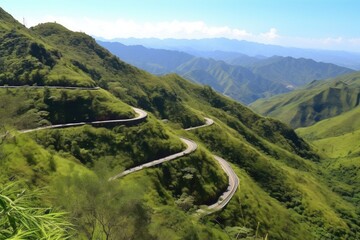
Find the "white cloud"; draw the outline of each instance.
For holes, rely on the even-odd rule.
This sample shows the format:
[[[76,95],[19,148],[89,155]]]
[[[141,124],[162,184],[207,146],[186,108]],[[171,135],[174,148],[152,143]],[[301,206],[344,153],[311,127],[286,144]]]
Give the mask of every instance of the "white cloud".
[[[126,38],[130,37],[143,38],[153,37],[158,38],[202,38],[225,37],[235,39],[248,39],[254,36],[250,33],[243,29],[233,28],[226,26],[210,26],[202,21],[177,21],[179,20],[156,22],[150,22],[140,23],[135,21],[123,19],[119,19],[112,21],[101,20],[88,18],[76,18],[48,16],[39,19],[28,19],[28,25],[33,26],[41,22],[57,22],[72,30],[85,32],[91,35],[98,36],[109,39],[116,38]]]
[[[274,44],[295,47],[356,51],[360,52],[360,38],[353,38],[349,39],[341,37],[310,38],[300,37],[292,37],[279,34],[277,28],[273,27],[262,33],[253,33],[247,30],[238,28],[232,28],[228,26],[211,26],[202,21],[181,21],[175,20],[171,21],[151,22],[139,22],[127,19],[107,20],[102,20],[85,17],[77,17],[48,16],[35,19],[27,19],[28,26],[33,26],[42,22],[57,22],[74,31],[81,31],[91,35],[108,39],[133,37],[138,38],[161,38],[159,39],[170,38],[193,39],[223,37],[232,39],[245,40],[269,44]]]
[[[280,37],[277,32],[278,32],[276,28],[271,28],[268,32],[260,34],[260,36],[268,40],[270,40],[270,41]]]

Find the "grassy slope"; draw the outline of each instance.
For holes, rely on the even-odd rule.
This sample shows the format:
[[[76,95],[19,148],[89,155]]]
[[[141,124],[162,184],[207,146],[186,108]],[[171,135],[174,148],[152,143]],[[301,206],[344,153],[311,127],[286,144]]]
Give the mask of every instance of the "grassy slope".
[[[135,115],[132,109],[127,105],[104,90],[91,90],[87,91],[75,90],[49,89],[36,89],[29,87],[24,88],[10,89],[0,89],[0,120],[3,125],[10,125],[19,129],[28,129],[51,124],[75,122],[116,119],[129,118]]]
[[[332,189],[348,201],[352,203],[359,209],[360,203],[360,162],[359,164],[360,148],[359,142],[360,136],[360,126],[357,120],[359,115],[359,106],[338,116],[321,121],[314,125],[306,128],[301,128],[296,131],[305,138],[306,138],[325,155],[325,159],[321,163],[324,175],[327,178],[331,185]]]
[[[120,172],[125,168],[180,151],[182,147],[180,140],[151,116],[147,123],[137,126],[128,128],[120,127],[113,130],[103,129],[98,129],[88,126],[58,130],[46,130],[12,137],[8,135],[0,145],[1,163],[1,182],[11,179],[25,180],[29,186],[45,186],[52,182],[56,182],[64,176],[83,175],[94,175],[94,165],[104,165],[106,169],[106,175],[101,176],[105,178]],[[181,222],[177,222],[176,226],[182,229],[192,228],[192,233],[204,229],[205,233],[197,233],[207,238],[217,230],[211,230],[204,225],[192,223],[188,223],[191,219],[191,215],[187,215],[176,207],[174,197],[179,198],[184,190],[189,195],[194,196],[196,203],[214,202],[226,187],[226,178],[223,172],[219,171],[217,163],[204,153],[199,152],[189,157],[170,164],[163,164],[162,168],[170,169],[177,178],[184,179],[183,175],[189,175],[186,169],[190,169],[192,174],[196,173],[196,179],[190,179],[185,182],[173,179],[180,186],[173,188],[169,186],[165,188],[161,186],[161,182],[169,180],[161,180],[166,170],[161,170],[151,178],[145,177],[148,175],[146,170],[134,175],[146,179],[144,186],[158,186],[146,188],[142,187],[142,191],[136,197],[138,201],[146,201],[149,209],[167,208],[165,212],[161,212],[152,216],[161,218],[153,222],[164,226],[158,228],[165,232],[169,231],[173,239],[183,239],[184,235],[191,233],[183,232],[171,231],[173,224],[164,224],[170,219],[165,216],[171,211],[183,216]],[[121,190],[125,191],[132,191],[133,186],[139,184],[130,177],[125,179],[126,187]],[[163,208],[163,194],[168,195],[167,200],[171,206]],[[223,239],[221,232],[216,234],[218,239]],[[66,198],[66,204],[70,206],[73,204]],[[157,236],[160,232],[154,231],[153,235]],[[154,201],[149,199],[154,197],[159,200]],[[186,185],[188,190],[183,189]],[[151,226],[142,226],[146,228]]]
[[[0,68],[1,72],[0,77],[0,83],[5,84],[22,85],[26,84],[31,85],[35,84],[40,85],[48,84],[53,85],[88,86],[94,86],[94,81],[77,66],[62,56],[55,46],[51,46],[26,28],[1,9],[0,12],[0,58],[2,63]]]
[[[303,88],[287,94],[280,95],[267,99],[258,101],[252,104],[251,108],[264,115],[273,117],[279,119],[288,124],[296,128],[298,127],[309,126],[321,120],[335,116],[350,110],[358,105],[358,95],[360,91],[360,75],[359,71],[354,73],[323,81],[313,82]]]
[[[358,120],[360,116],[360,108],[358,107],[353,109],[338,116],[328,119],[319,122],[310,127],[302,128],[297,129],[297,132],[308,139],[312,139],[313,140],[340,136],[344,134],[353,132],[360,129],[360,122],[356,120]]]
[[[73,33],[55,24],[44,24],[32,30],[34,34],[41,34],[44,41],[51,46],[55,46],[65,59],[86,63],[87,74],[96,83],[108,89],[118,98],[130,104],[150,110],[157,117],[170,119],[169,127],[150,117],[149,122],[129,129],[121,128],[96,130],[90,127],[63,130],[59,130],[50,135],[43,133],[32,134],[33,138],[50,152],[55,151],[59,156],[74,161],[73,169],[84,163],[92,170],[99,164],[105,164],[106,168],[120,169],[135,163],[138,155],[141,161],[148,161],[151,155],[145,146],[149,139],[154,139],[151,148],[160,150],[151,157],[159,156],[161,147],[175,152],[176,141],[174,135],[187,135],[198,140],[203,149],[190,157],[168,163],[157,168],[137,173],[123,180],[125,186],[139,186],[138,199],[143,199],[150,210],[151,224],[144,227],[146,234],[162,239],[171,237],[177,239],[194,236],[200,239],[224,239],[224,233],[218,227],[212,228],[214,221],[199,223],[180,210],[182,205],[174,206],[174,201],[183,200],[182,196],[190,195],[197,204],[206,203],[220,194],[226,184],[223,173],[207,153],[207,148],[232,162],[242,178],[245,191],[239,191],[236,197],[221,215],[214,215],[223,225],[234,227],[246,225],[255,230],[258,221],[265,225],[260,231],[264,236],[268,231],[273,239],[285,239],[301,237],[310,239],[316,237],[354,237],[357,225],[348,225],[348,216],[343,212],[352,212],[354,208],[327,187],[318,171],[317,157],[305,142],[301,139],[289,128],[277,121],[260,117],[245,107],[217,94],[210,89],[190,83],[175,75],[170,75],[159,78],[125,64],[96,45],[92,44],[94,40],[82,34]],[[218,122],[216,126],[199,130],[194,133],[187,133],[179,128],[201,124],[203,116],[209,116]],[[28,156],[29,159],[8,172],[7,178],[19,169],[23,171],[34,171],[33,156]],[[8,155],[8,168],[12,159],[11,155],[21,151],[17,148],[9,147],[16,152]],[[48,159],[35,156],[39,163],[50,164]],[[122,143],[127,143],[131,150],[122,148]],[[246,209],[238,208],[239,201]],[[35,148],[44,148],[34,143]],[[138,138],[137,133],[145,134]],[[98,143],[93,146],[85,143]],[[169,172],[172,178],[165,177]],[[144,186],[155,186],[144,189]],[[49,182],[45,178],[42,183]],[[167,141],[173,142],[166,146]],[[63,39],[73,39],[68,42]],[[83,161],[88,158],[93,161]],[[181,220],[175,220],[181,216]]]
[[[350,213],[355,211],[355,207],[351,204],[346,202],[334,193],[316,173],[317,165],[295,158],[284,151],[276,151],[276,148],[272,148],[276,153],[281,161],[277,161],[262,152],[240,142],[240,136],[233,132],[230,136],[220,132],[215,126],[212,133],[209,129],[197,130],[200,137],[209,148],[233,162],[242,169],[240,176],[241,182],[240,190],[237,194],[239,200],[232,201],[226,210],[220,216],[220,220],[230,225],[236,223],[253,227],[257,220],[262,223],[262,232],[269,232],[269,236],[275,239],[298,239],[300,235],[310,238],[327,237],[345,234],[343,230],[348,228],[349,219],[340,214],[344,211]],[[221,141],[225,145],[221,147]]]

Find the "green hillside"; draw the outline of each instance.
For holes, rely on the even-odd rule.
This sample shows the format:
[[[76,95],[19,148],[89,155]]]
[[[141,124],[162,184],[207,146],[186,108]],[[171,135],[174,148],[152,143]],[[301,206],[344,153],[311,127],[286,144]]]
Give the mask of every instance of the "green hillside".
[[[86,74],[80,70],[76,63],[71,61],[62,55],[56,47],[50,45],[45,42],[35,34],[16,21],[9,15],[1,9],[0,29],[0,53],[1,57],[0,76],[0,84],[27,85],[31,85],[35,84],[40,85],[56,85],[81,86],[94,86],[94,80]]]
[[[297,129],[297,132],[312,143],[327,159],[323,164],[328,177],[332,183],[334,191],[337,192],[345,198],[354,203],[359,209],[360,205],[360,166],[359,162],[360,150],[360,146],[359,142],[360,136],[360,126],[359,122],[360,108],[357,107],[338,116],[321,121],[314,125],[309,127]]]
[[[251,104],[251,108],[255,110],[256,112],[279,119],[284,122],[295,128],[300,127],[309,126],[317,122],[341,114],[354,108],[359,105],[360,82],[360,72],[356,72],[332,79],[321,81],[314,81],[303,88],[289,93],[277,96],[264,100],[259,100]]]
[[[67,86],[98,86],[102,89],[75,89],[26,87],[0,89],[1,99],[9,103],[1,105],[0,148],[0,185],[19,180],[28,191],[46,187],[46,191],[35,203],[40,206],[51,207],[68,212],[67,219],[72,222],[74,230],[69,232],[76,239],[226,239],[234,238],[303,239],[358,239],[360,230],[359,215],[357,205],[332,188],[329,180],[320,169],[324,160],[301,138],[293,130],[277,120],[261,117],[242,105],[218,94],[210,88],[196,85],[174,74],[158,77],[126,64],[96,44],[92,38],[82,33],[74,33],[57,24],[49,23],[26,29],[6,14],[1,12],[1,27],[1,32],[5,35],[12,31],[24,41],[23,53],[17,56],[17,51],[0,56],[6,70],[14,62],[32,59],[31,49],[26,47],[32,41],[43,44],[44,48],[58,52],[59,57],[54,66],[37,65],[46,70],[43,83],[50,85],[55,83],[50,76],[58,77],[53,69],[57,66],[60,74],[66,73],[56,85]],[[195,213],[202,205],[214,203],[227,187],[227,176],[210,154],[217,154],[230,162],[240,179],[240,187],[225,209],[200,219]],[[94,127],[90,125],[44,130],[21,134],[18,130],[71,121],[121,119],[135,116],[130,106],[139,107],[149,112],[149,117],[144,122],[131,126]],[[180,151],[185,148],[178,136],[189,137],[200,146],[195,152],[157,166],[139,171],[114,181],[108,179],[124,170]],[[204,117],[209,117],[216,121],[214,125],[187,132],[183,128],[204,124]],[[15,76],[2,82],[11,85],[31,83],[19,82]],[[83,80],[67,73],[67,68],[84,77]],[[6,51],[5,46],[1,45],[0,51]],[[7,41],[11,42],[13,38],[8,35]],[[29,67],[26,71],[31,73],[33,69]]]
[[[348,133],[354,132],[360,129],[360,122],[356,120],[360,119],[360,108],[358,107],[353,108],[353,109],[335,117],[321,121],[309,127],[297,129],[297,132],[308,139],[315,140],[332,137],[336,137],[341,136]]]

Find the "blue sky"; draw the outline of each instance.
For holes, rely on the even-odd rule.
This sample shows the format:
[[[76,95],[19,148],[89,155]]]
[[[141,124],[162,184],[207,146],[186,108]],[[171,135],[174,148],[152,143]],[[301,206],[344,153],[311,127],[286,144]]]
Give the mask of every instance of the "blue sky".
[[[358,25],[360,21],[360,0],[180,0],[144,0],[140,1],[132,0],[45,0],[0,0],[0,6],[21,21],[24,16],[27,26],[32,26],[44,21],[55,21],[64,25],[72,30],[82,31],[91,35],[109,39],[127,37],[189,38],[225,37],[266,43],[309,48],[319,48],[343,50],[360,52],[360,29]]]

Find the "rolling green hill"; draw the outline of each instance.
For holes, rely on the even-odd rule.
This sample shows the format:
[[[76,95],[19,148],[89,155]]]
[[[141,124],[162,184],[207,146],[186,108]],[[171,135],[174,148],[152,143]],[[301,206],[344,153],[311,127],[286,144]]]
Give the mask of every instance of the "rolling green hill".
[[[356,72],[332,79],[321,81],[312,82],[303,88],[289,93],[277,96],[264,100],[259,100],[251,104],[251,108],[264,115],[273,117],[279,119],[284,122],[295,128],[300,127],[309,126],[321,120],[336,116],[354,108],[359,105],[360,81],[360,72]]]
[[[31,85],[35,84],[40,85],[59,85],[64,84],[74,86],[94,86],[95,82],[89,75],[79,70],[75,62],[67,61],[55,47],[48,44],[31,31],[29,31],[5,12],[1,9],[0,28],[0,52],[1,58],[0,73],[0,84],[27,85]]]
[[[4,54],[6,47],[0,44],[0,59],[6,70],[13,62],[29,60],[39,63],[31,55],[30,41],[41,43],[46,51],[57,51],[59,56],[53,67],[43,63],[37,66],[45,71],[43,84],[55,84],[50,76],[57,77],[64,74],[56,85],[67,86],[98,86],[102,89],[86,90],[56,89],[29,87],[0,89],[1,100],[8,101],[1,106],[0,147],[0,184],[20,180],[30,191],[45,186],[47,191],[36,204],[46,206],[52,206],[67,212],[69,220],[74,224],[74,239],[98,238],[137,239],[226,239],[239,237],[279,239],[358,239],[360,230],[359,215],[355,204],[333,189],[321,169],[323,159],[301,138],[290,128],[276,120],[259,116],[246,107],[217,93],[210,88],[192,83],[175,74],[157,77],[123,62],[98,45],[92,38],[82,33],[74,33],[55,23],[42,24],[27,30],[5,13],[0,11],[1,33],[5,35],[13,30],[14,36],[7,35],[6,41],[21,49]],[[200,219],[194,214],[201,205],[214,203],[227,187],[227,176],[209,153],[214,153],[229,161],[241,180],[240,187],[224,210]],[[150,113],[146,121],[133,126],[95,127],[90,125],[37,131],[20,134],[17,130],[70,121],[96,120],[132,117],[133,113],[129,105],[142,108]],[[107,181],[110,177],[130,167],[135,166],[178,152],[184,148],[178,136],[187,137],[197,142],[200,147],[194,153],[152,168],[142,170],[115,181]],[[215,121],[214,125],[188,132],[182,128],[204,124],[204,117],[210,117]],[[12,77],[3,82],[12,85],[34,84]],[[15,43],[18,38],[23,38],[24,46],[20,47]],[[77,73],[85,78],[74,78],[72,72]],[[35,67],[31,65],[26,71],[31,73]]]
[[[324,168],[328,173],[333,183],[333,189],[340,194],[354,203],[359,209],[360,205],[360,166],[359,162],[360,150],[360,146],[359,142],[360,136],[360,125],[358,120],[360,115],[360,108],[357,107],[349,111],[341,114],[335,117],[323,120],[309,127],[297,129],[297,132],[302,136],[307,139],[321,152],[326,156],[327,161],[324,161]]]

